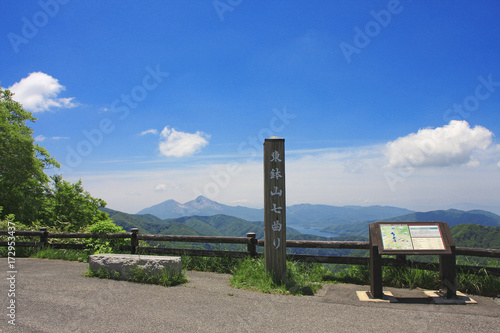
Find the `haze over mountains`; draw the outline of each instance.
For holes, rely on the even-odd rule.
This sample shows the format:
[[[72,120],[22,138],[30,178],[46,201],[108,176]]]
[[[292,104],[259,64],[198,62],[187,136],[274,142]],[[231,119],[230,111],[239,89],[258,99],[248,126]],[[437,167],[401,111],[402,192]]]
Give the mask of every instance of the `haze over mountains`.
[[[375,221],[441,221],[447,223],[452,227],[464,224],[473,224],[477,226],[494,227],[500,227],[500,216],[491,212],[483,210],[474,210],[466,211],[454,209],[417,212],[402,208],[386,206],[337,206],[305,204],[287,206],[287,235],[296,239],[327,239],[321,236],[360,237],[368,237],[368,224]],[[138,227],[148,233],[168,234],[238,236],[245,236],[245,232],[256,232],[258,237],[263,235],[263,209],[257,209],[239,206],[230,206],[218,203],[200,195],[194,200],[182,204],[174,200],[168,200],[156,205],[146,208],[135,214],[127,214],[120,212],[108,210],[112,219],[126,229],[133,227]]]
[[[303,240],[364,241],[368,240],[369,223],[376,221],[441,221],[449,224],[454,238],[460,246],[469,246],[489,248],[500,248],[500,216],[484,210],[475,210],[465,211],[454,209],[425,212],[414,212],[403,208],[383,206],[346,206],[342,207],[323,205],[300,204],[287,206],[287,239]],[[142,210],[137,214],[131,214],[104,208],[114,222],[128,231],[132,228],[139,228],[141,234],[197,235],[212,236],[226,236],[245,237],[248,232],[255,232],[258,239],[264,238],[263,210],[237,206],[236,207],[224,205],[200,196],[194,200],[183,204],[169,200]],[[316,254],[348,255],[352,250],[335,250],[321,251]],[[309,253],[307,249],[293,249],[294,253]],[[202,247],[209,249],[214,245],[203,244]]]
[[[287,206],[286,210],[287,216],[287,224],[295,225],[299,225],[303,227],[325,227],[335,224],[348,224],[367,221],[384,219],[407,214],[414,213],[413,211],[407,209],[387,206],[343,206],[343,207],[324,205],[302,204]],[[230,206],[218,203],[203,196],[200,196],[194,200],[182,204],[174,200],[168,200],[156,205],[141,210],[136,214],[151,214],[161,219],[176,218],[187,216],[208,216],[220,214],[237,217],[249,221],[262,221],[264,214],[263,209],[257,209],[239,206]]]
[[[454,209],[425,212],[415,212],[402,208],[382,206],[346,206],[342,207],[323,205],[301,204],[287,206],[287,239],[318,240],[367,240],[369,223],[376,221],[440,221],[448,223],[462,246],[470,246],[496,248],[500,247],[500,216],[484,210],[475,210],[465,211]],[[201,235],[212,236],[229,236],[244,237],[249,232],[255,232],[258,239],[262,239],[264,235],[263,210],[237,206],[236,207],[224,205],[201,196],[194,200],[183,204],[170,200],[142,210],[137,214],[129,214],[105,208],[112,220],[126,230],[137,227],[141,234]]]

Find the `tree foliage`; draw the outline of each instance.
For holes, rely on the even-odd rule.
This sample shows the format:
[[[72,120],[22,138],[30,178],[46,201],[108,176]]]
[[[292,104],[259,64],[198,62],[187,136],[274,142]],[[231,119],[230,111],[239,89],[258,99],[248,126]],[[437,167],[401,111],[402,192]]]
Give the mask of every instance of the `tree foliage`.
[[[79,231],[97,222],[107,220],[108,218],[107,214],[99,210],[107,204],[104,200],[92,197],[89,192],[85,191],[80,180],[75,183],[71,183],[62,179],[60,175],[51,176],[52,183],[46,194],[45,204],[41,213],[40,221],[43,226],[49,227],[53,227],[58,230],[72,232]]]
[[[481,248],[500,249],[500,227],[485,226],[473,224],[461,224],[463,225],[458,225],[451,228],[452,235],[455,242],[458,246],[467,247]]]
[[[44,226],[63,231],[79,231],[94,223],[108,219],[108,215],[98,209],[106,205],[105,201],[93,197],[83,189],[81,180],[75,183],[71,183],[62,179],[60,175],[50,177],[45,173],[46,169],[59,168],[60,164],[48,153],[46,149],[35,143],[33,136],[33,129],[28,126],[27,122],[34,122],[38,120],[28,111],[24,110],[20,104],[12,99],[13,94],[8,90],[3,90],[0,86],[0,204],[3,208],[0,212],[0,218],[13,214],[18,222],[28,226]]]
[[[33,134],[33,129],[27,126],[27,122],[36,120],[30,112],[24,110],[20,104],[12,100],[12,92],[0,89],[0,196],[1,204],[4,208],[3,214],[15,214],[17,220],[23,222],[36,220],[37,216],[43,205],[44,198],[50,179],[43,171],[47,168],[60,166],[44,148],[34,143]]]

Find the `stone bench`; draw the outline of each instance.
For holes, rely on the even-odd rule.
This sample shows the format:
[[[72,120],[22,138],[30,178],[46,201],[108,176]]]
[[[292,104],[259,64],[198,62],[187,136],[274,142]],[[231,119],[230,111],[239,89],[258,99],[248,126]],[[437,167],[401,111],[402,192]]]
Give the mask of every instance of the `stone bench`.
[[[181,257],[165,256],[137,255],[127,254],[97,254],[89,256],[89,269],[96,273],[103,270],[109,274],[111,278],[122,280],[128,280],[134,270],[139,269],[146,271],[149,274],[158,276],[162,276],[166,273],[170,278],[181,274]]]

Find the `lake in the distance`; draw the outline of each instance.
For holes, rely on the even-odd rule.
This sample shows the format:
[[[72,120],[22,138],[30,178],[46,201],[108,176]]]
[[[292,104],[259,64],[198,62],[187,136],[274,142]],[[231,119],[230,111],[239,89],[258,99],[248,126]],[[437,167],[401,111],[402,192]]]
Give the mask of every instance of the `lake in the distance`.
[[[298,225],[288,224],[286,225],[304,234],[308,234],[326,237],[338,237],[338,234],[331,233],[320,231],[319,229],[310,227],[302,227]]]

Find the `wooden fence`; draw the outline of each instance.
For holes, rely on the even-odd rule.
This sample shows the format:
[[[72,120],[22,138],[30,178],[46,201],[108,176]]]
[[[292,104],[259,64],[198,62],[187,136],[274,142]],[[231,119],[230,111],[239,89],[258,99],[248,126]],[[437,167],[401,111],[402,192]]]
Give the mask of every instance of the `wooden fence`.
[[[132,228],[131,232],[121,233],[49,233],[46,228],[40,228],[40,231],[15,231],[14,236],[38,237],[40,241],[24,242],[15,242],[15,247],[51,247],[61,249],[84,249],[89,246],[85,244],[63,243],[54,243],[48,240],[55,239],[77,239],[81,238],[122,239],[130,239],[130,245],[121,245],[120,250],[124,252],[137,253],[149,253],[173,255],[203,256],[208,257],[227,257],[240,258],[250,256],[262,256],[261,252],[257,251],[257,247],[264,247],[264,240],[256,238],[256,233],[249,233],[244,237],[198,236],[170,235],[153,235],[139,234],[138,228]],[[165,241],[170,242],[232,244],[246,245],[246,251],[230,251],[171,248],[139,246],[139,240],[160,242]],[[369,249],[369,243],[356,241],[322,241],[286,240],[286,248],[347,249]],[[369,257],[292,254],[286,254],[289,260],[308,262],[354,265],[369,265]],[[412,267],[429,270],[439,270],[438,264],[409,261],[404,255],[396,258],[383,258],[383,265],[408,265]],[[493,258],[500,258],[500,249],[487,249],[456,247],[456,255]],[[500,268],[496,267],[466,266],[460,264],[456,269],[474,272],[482,270],[493,275],[500,276]],[[0,235],[11,235],[13,231],[0,230]],[[9,246],[9,242],[0,242],[0,247]]]

